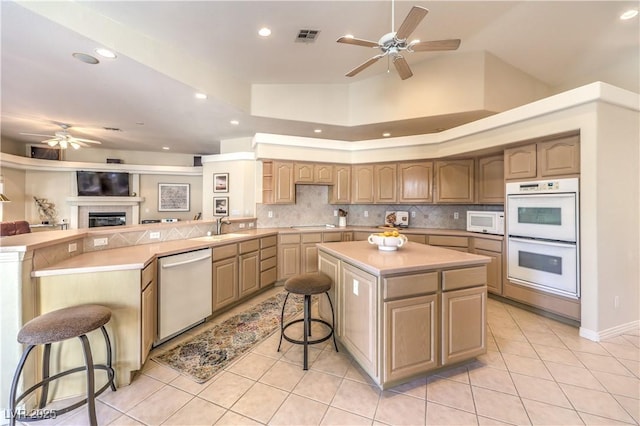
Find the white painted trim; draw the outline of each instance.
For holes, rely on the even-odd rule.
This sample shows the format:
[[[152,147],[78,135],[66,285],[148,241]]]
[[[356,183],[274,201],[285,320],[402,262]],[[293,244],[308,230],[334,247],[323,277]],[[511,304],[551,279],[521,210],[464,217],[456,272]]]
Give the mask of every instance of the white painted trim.
[[[251,152],[235,152],[231,153],[213,155],[209,155],[203,156],[201,158],[202,163],[208,163],[229,161],[248,160],[255,160],[256,158],[255,153]]]
[[[609,338],[618,336],[630,331],[637,331],[640,327],[640,320],[636,320],[628,323],[619,325],[602,331],[595,331],[580,327],[579,331],[579,335],[590,340],[598,342]]]

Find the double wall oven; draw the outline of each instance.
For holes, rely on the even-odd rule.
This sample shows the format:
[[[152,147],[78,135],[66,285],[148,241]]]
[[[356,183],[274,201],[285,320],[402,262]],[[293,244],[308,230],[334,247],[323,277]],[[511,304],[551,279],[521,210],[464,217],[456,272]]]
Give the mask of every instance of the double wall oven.
[[[507,271],[508,279],[515,283],[542,291],[576,299],[580,297],[579,258],[579,182],[577,178],[566,178],[541,181],[523,182],[510,182],[506,184],[507,206],[507,244],[508,260]]]

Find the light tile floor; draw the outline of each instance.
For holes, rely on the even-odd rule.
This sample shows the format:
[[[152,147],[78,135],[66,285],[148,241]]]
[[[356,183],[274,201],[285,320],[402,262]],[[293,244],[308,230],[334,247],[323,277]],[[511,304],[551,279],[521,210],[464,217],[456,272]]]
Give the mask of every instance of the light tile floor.
[[[598,343],[579,337],[576,328],[489,298],[488,305],[488,352],[468,364],[402,385],[387,391],[380,391],[343,349],[337,354],[329,341],[310,349],[310,370],[302,371],[302,348],[285,342],[282,352],[276,352],[279,334],[273,335],[207,382],[199,384],[162,365],[149,360],[131,385],[99,396],[98,416],[100,425],[246,425],[261,424],[284,425],[525,425],[640,424],[640,333],[636,331]],[[82,407],[46,424],[79,425],[87,423],[86,408]],[[271,295],[269,291],[259,297],[213,321],[217,322]],[[186,338],[213,324],[207,323],[187,333]]]

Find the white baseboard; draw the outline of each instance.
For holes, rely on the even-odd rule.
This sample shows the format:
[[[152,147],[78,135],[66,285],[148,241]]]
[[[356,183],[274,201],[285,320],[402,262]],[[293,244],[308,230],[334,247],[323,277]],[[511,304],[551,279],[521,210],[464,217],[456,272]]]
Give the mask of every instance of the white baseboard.
[[[631,322],[613,327],[605,330],[599,331],[595,331],[580,327],[579,331],[579,335],[590,340],[598,342],[605,339],[621,335],[625,333],[625,332],[638,330],[640,327],[640,320],[636,320]]]

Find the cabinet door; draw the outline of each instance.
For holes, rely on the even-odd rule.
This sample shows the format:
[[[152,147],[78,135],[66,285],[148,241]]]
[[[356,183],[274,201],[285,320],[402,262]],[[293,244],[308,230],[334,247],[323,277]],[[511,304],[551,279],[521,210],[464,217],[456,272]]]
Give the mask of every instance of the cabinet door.
[[[502,295],[502,253],[498,253],[479,249],[473,250],[477,254],[491,257],[491,262],[487,266],[487,290],[495,294]]]
[[[310,163],[297,163],[297,161],[294,165],[294,179],[295,183],[314,183],[314,165]]]
[[[273,161],[273,171],[274,187],[273,191],[274,203],[279,204],[295,204],[295,189],[293,169],[293,163],[287,162],[277,162]]]
[[[265,160],[262,162],[263,172],[263,180],[262,184],[263,188],[263,198],[262,202],[265,204],[274,204],[274,198],[273,189],[274,185],[273,170],[273,162],[269,160]]]
[[[433,164],[430,160],[426,162],[406,163],[402,163],[398,165],[398,176],[399,186],[398,203],[428,203],[433,202],[432,189]]]
[[[257,251],[249,253],[243,254],[239,256],[239,297],[241,298],[258,290],[260,286],[259,277],[259,260]]]
[[[579,174],[580,168],[579,135],[550,141],[538,143],[537,148],[539,175],[541,177],[554,176],[572,174]]]
[[[278,279],[286,279],[291,277],[300,273],[301,256],[300,255],[301,250],[300,248],[300,244],[281,244],[278,249]]]
[[[483,204],[489,204],[494,203],[503,204],[505,200],[504,165],[504,154],[503,155],[488,157],[478,159],[478,203]]]
[[[374,202],[374,174],[373,165],[354,165],[352,168],[352,203],[357,204],[370,204]]]
[[[238,290],[238,261],[235,257],[212,262],[213,286],[212,292],[213,296],[213,309],[214,311],[239,299]]]
[[[351,202],[351,166],[345,165],[336,165],[334,173],[335,177],[333,185],[331,189],[331,199],[330,203],[335,204],[347,204]]]
[[[442,365],[452,364],[482,354],[486,352],[486,286],[446,292],[441,294],[442,301],[441,305],[442,313]]]
[[[537,174],[537,161],[536,144],[521,146],[504,150],[504,169],[505,179],[535,178]]]
[[[303,274],[309,273],[313,273],[318,271],[318,249],[315,243],[310,243],[301,245],[302,259],[301,269]]]
[[[379,203],[396,203],[397,201],[396,191],[397,185],[397,165],[395,164],[374,165],[374,202]]]
[[[334,166],[327,164],[314,164],[314,172],[313,181],[316,183],[333,184],[333,178]]]
[[[383,382],[397,380],[428,371],[438,366],[437,357],[438,336],[437,295],[431,295],[398,300],[384,303],[384,320],[385,328],[383,338],[384,355],[383,359],[384,371]]]
[[[340,290],[342,302],[339,313],[340,334],[342,342],[367,373],[376,379],[378,375],[377,354],[377,278],[342,262],[341,275],[341,286]]]
[[[330,297],[333,304],[334,312],[337,318],[338,308],[335,295],[337,290],[336,288],[339,281],[339,268],[340,260],[325,253],[320,252],[318,269],[332,279],[333,284],[329,292]],[[321,318],[330,323],[333,321],[331,307],[327,299],[324,295],[319,295],[318,310]],[[334,330],[337,336],[339,336],[339,328],[336,321],[334,325]]]
[[[155,339],[156,333],[157,301],[157,283],[155,279],[150,282],[142,292],[141,309],[142,324],[141,331],[141,362],[144,363],[152,346]]]
[[[436,203],[473,203],[474,199],[474,159],[466,160],[444,160],[435,162],[436,198]]]

